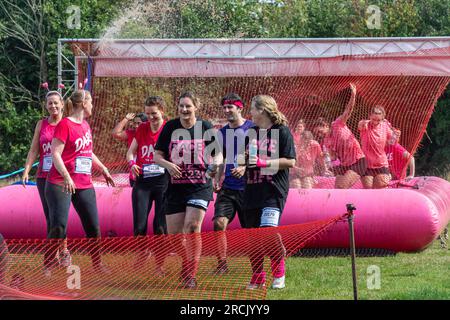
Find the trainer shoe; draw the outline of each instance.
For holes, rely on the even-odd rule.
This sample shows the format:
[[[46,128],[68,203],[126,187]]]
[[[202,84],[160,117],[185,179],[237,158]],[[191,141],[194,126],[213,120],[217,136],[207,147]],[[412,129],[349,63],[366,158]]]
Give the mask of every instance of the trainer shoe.
[[[195,278],[196,277],[187,277],[187,278],[183,280],[183,288],[188,289],[196,289],[197,287],[197,282]]]
[[[222,260],[218,262],[217,268],[214,273],[216,275],[220,275],[227,274],[229,271],[228,266],[226,260]]]
[[[72,262],[72,258],[70,253],[68,249],[65,249],[58,253],[58,260],[59,264],[63,267],[67,267],[71,266]]]
[[[285,288],[285,276],[281,276],[283,277],[275,278],[274,277],[271,288],[274,289],[281,289]]]
[[[50,268],[46,267],[44,267],[43,270],[43,274],[45,278],[51,278],[52,274],[52,272]]]
[[[155,275],[160,278],[162,278],[166,276],[167,274],[163,267],[156,267],[155,270]]]
[[[260,272],[262,273],[254,273],[250,281],[246,287],[247,290],[252,290],[265,288],[266,275],[265,272]]]

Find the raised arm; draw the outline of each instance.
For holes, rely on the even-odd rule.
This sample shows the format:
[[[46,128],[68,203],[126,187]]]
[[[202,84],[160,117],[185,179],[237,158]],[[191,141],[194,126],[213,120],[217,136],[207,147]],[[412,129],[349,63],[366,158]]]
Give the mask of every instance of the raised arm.
[[[355,105],[356,99],[356,94],[357,90],[356,89],[356,85],[352,83],[350,83],[351,92],[351,96],[349,101],[347,104],[343,114],[340,117],[345,124],[350,117],[352,112]]]
[[[134,113],[128,113],[114,128],[112,131],[112,134],[114,138],[122,141],[126,141],[128,137],[124,129],[128,122],[133,120],[133,119],[135,115]]]
[[[32,167],[33,163],[36,159],[39,154],[39,135],[42,123],[42,119],[41,121],[40,119],[36,125],[33,137],[24,168],[24,171],[22,177],[22,183],[24,187],[28,181],[29,177],[29,173]]]

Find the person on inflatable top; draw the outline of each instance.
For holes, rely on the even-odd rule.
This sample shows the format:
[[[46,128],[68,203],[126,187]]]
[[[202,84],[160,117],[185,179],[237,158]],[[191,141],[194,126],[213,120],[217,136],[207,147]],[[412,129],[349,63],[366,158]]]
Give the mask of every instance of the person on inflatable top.
[[[322,148],[326,158],[329,156],[335,162],[339,161],[339,164],[330,168],[336,176],[335,184],[335,188],[342,189],[350,188],[365,174],[367,166],[366,158],[360,145],[353,133],[347,125],[347,122],[351,115],[355,105],[357,89],[355,84],[350,82],[351,96],[342,115],[341,115],[330,125],[323,118],[319,118],[313,127],[313,132],[318,140],[322,140]]]
[[[373,107],[369,116],[369,120],[361,120],[358,125],[361,141],[362,149],[367,159],[367,169],[361,180],[365,189],[375,188],[374,189],[386,188],[390,181],[391,177],[389,169],[389,165],[385,149],[389,141],[396,143],[398,134],[395,133],[391,125],[385,118],[386,113],[384,107],[380,106]]]

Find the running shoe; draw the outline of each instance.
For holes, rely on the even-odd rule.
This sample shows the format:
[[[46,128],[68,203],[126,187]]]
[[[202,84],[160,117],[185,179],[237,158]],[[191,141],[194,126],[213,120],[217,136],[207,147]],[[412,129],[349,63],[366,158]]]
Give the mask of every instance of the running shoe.
[[[72,258],[69,250],[68,249],[64,249],[60,253],[58,249],[58,259],[59,265],[61,265],[63,267],[67,267],[71,266],[72,262]]]
[[[52,276],[52,272],[50,268],[46,267],[44,267],[43,272],[44,277],[46,278],[50,278]]]
[[[260,272],[262,273],[254,273],[249,283],[246,288],[248,290],[252,290],[265,288],[266,274],[265,272]]]
[[[227,274],[229,271],[228,265],[226,260],[220,260],[214,273],[216,274],[214,275],[220,275]]]
[[[183,288],[188,289],[196,289],[197,287],[197,282],[195,278],[196,277],[188,277],[183,280]]]
[[[281,289],[285,288],[285,276],[281,276],[283,277],[275,278],[274,277],[271,288],[274,289]]]

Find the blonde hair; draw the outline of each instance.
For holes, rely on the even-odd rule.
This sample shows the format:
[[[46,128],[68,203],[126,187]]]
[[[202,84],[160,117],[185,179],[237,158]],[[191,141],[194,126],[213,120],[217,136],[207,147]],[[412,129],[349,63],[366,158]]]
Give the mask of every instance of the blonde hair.
[[[87,98],[91,96],[90,92],[86,90],[77,90],[72,93],[72,95],[66,100],[65,109],[67,110],[67,114],[71,114],[74,109],[78,109]]]
[[[267,113],[269,118],[273,124],[282,125],[287,125],[288,123],[287,119],[284,114],[279,111],[277,104],[274,98],[268,95],[260,95],[253,97],[251,104],[254,105],[256,109],[264,111]]]

